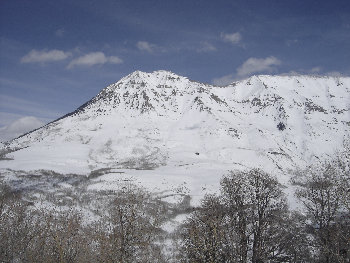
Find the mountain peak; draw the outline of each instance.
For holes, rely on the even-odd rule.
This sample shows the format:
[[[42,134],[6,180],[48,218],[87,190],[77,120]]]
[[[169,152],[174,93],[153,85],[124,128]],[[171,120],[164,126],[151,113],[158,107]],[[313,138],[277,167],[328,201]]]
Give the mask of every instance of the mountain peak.
[[[120,80],[120,81],[133,80],[139,79],[143,80],[152,79],[178,79],[182,78],[185,79],[187,78],[178,75],[170,71],[163,70],[159,70],[151,72],[145,72],[138,70],[129,74],[125,77]]]
[[[167,115],[169,111],[181,114],[184,109],[195,108],[201,111],[206,111],[211,112],[211,110],[220,108],[220,111],[226,111],[233,112],[234,110],[227,102],[241,101],[245,103],[252,100],[257,101],[266,101],[263,103],[270,106],[268,99],[273,100],[280,97],[288,100],[300,101],[301,105],[306,100],[315,100],[316,104],[320,105],[328,101],[327,98],[334,95],[328,93],[332,92],[327,86],[336,87],[342,84],[342,79],[313,77],[309,76],[280,76],[258,75],[236,82],[224,87],[218,87],[198,82],[192,81],[187,78],[165,70],[159,70],[151,72],[145,72],[137,70],[131,73],[120,80],[102,90],[98,95],[88,102],[80,107],[73,113],[89,110],[93,115],[110,114],[118,110],[131,111],[135,114],[140,114],[148,112],[153,112],[160,115]],[[322,90],[322,100],[319,94]],[[219,101],[222,105],[216,105]],[[305,89],[306,85],[310,89]],[[334,91],[334,93],[339,93],[339,91]],[[342,78],[347,82],[346,78]]]

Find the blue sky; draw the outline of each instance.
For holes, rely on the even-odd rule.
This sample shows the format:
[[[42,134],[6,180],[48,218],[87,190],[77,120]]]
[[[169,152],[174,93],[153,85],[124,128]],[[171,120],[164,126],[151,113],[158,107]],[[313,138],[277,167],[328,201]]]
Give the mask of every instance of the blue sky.
[[[54,1],[42,0],[2,0],[0,4],[1,33],[0,38],[0,127],[8,126],[20,118],[30,115],[45,123],[73,110],[94,96],[103,88],[135,70],[150,71],[165,69],[198,81],[223,85],[256,74],[277,74],[292,73],[330,75],[339,74],[350,75],[350,2],[346,0],[323,1],[305,0],[290,1],[280,0],[230,0],[203,1],[131,0],[127,1],[97,0],[58,0]]]

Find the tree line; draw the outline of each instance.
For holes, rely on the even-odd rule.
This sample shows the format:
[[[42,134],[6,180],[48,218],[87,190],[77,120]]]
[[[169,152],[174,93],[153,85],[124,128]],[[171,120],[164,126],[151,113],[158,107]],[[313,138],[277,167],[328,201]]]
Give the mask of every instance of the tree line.
[[[344,151],[332,160],[318,164],[296,172],[291,181],[295,191],[295,197],[300,203],[300,211],[294,211],[288,208],[287,202],[282,186],[277,179],[258,169],[242,172],[233,172],[221,180],[221,192],[217,195],[208,195],[202,200],[202,204],[199,209],[192,213],[183,228],[182,249],[186,262],[251,262],[255,263],[270,262],[300,262],[341,263],[350,262],[350,153],[348,146]]]

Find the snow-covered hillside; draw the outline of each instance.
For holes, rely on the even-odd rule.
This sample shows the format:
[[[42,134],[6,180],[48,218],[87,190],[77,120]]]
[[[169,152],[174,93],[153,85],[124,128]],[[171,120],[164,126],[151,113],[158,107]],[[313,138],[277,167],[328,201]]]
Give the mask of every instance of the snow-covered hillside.
[[[0,161],[0,169],[27,170],[45,169],[65,173],[89,174],[99,169],[110,168],[106,174],[96,179],[96,184],[89,187],[113,187],[113,182],[122,177],[132,177],[150,187],[158,187],[185,183],[191,192],[217,185],[220,177],[229,170],[259,167],[266,171],[279,175],[285,183],[288,179],[288,170],[304,166],[322,157],[333,154],[336,149],[341,147],[344,138],[350,134],[350,77],[274,76],[257,76],[222,87],[195,82],[167,71],[157,71],[150,73],[136,71],[104,89],[98,95],[75,111],[39,129],[5,144],[2,150],[8,152],[6,160]]]

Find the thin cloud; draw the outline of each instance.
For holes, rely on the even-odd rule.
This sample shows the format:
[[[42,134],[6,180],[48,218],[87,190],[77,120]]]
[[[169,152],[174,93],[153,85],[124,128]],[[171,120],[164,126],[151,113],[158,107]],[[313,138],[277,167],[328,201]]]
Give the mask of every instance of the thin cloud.
[[[290,47],[298,43],[299,42],[298,39],[290,39],[286,41],[286,45],[289,47]]]
[[[139,50],[144,51],[151,53],[153,52],[156,46],[155,45],[150,43],[146,41],[138,41],[136,45]]]
[[[76,66],[88,66],[86,67],[97,65],[102,65],[107,63],[114,64],[119,64],[123,63],[123,60],[116,56],[107,56],[102,52],[92,52],[77,58],[71,61],[67,67],[69,69],[70,69]]]
[[[23,114],[30,115],[38,116],[42,118],[53,119],[58,117],[63,114],[62,113],[49,110],[50,109],[45,108],[39,103],[16,97],[5,95],[0,94],[0,102],[1,108],[6,110],[8,112],[19,112]],[[1,113],[0,117],[2,117]]]
[[[218,78],[213,79],[213,81],[212,81],[214,85],[223,86],[230,84],[235,81],[248,77],[255,73],[268,72],[272,72],[275,70],[275,66],[281,65],[281,61],[275,57],[271,56],[270,57],[264,58],[255,58],[253,57],[246,60],[241,66],[237,68],[236,73],[229,74]]]
[[[19,119],[13,122],[7,126],[0,128],[0,141],[4,142],[15,138],[27,132],[31,131],[40,127],[44,125],[42,121],[35,117],[31,116],[27,116]]]
[[[65,52],[61,50],[55,50],[57,49],[51,50],[42,50],[40,51],[33,49],[28,54],[21,58],[21,63],[38,63],[51,62],[64,60],[68,58],[68,57],[72,55],[70,52]]]
[[[202,42],[201,41],[200,46],[197,50],[197,52],[210,52],[215,51],[217,50],[215,46],[208,42]]]
[[[221,33],[221,38],[223,41],[228,42],[234,45],[239,44],[242,39],[242,37],[240,33],[238,32],[234,33],[228,34]]]
[[[63,37],[65,33],[65,30],[62,28],[55,31],[55,36],[59,37]]]

